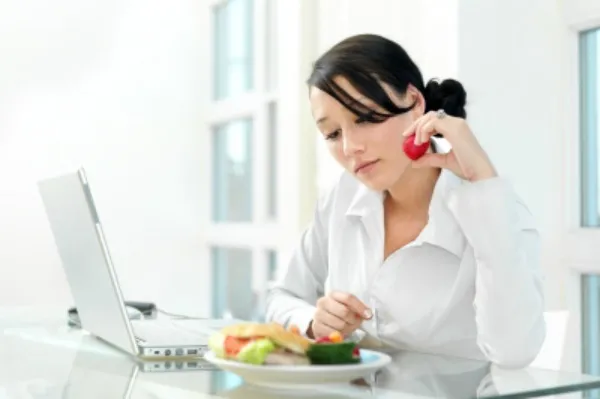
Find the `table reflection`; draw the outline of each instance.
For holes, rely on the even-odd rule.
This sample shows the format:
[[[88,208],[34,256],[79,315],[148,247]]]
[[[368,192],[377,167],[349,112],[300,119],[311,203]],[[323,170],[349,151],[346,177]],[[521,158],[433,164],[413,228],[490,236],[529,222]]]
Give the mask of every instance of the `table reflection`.
[[[78,343],[73,342],[71,333],[64,335],[65,340],[61,342],[56,333],[52,342],[40,333],[7,334],[5,329],[3,344],[4,361],[0,363],[0,399],[26,398],[45,399],[97,399],[123,398],[127,399],[188,398],[309,398],[463,398],[509,396],[540,396],[579,391],[600,387],[600,379],[575,373],[533,369],[519,370],[501,370],[486,362],[435,355],[410,352],[391,353],[392,361],[385,369],[349,384],[316,385],[294,390],[276,390],[248,385],[236,375],[218,370],[208,363],[203,370],[183,371],[173,368],[167,372],[144,371],[153,369],[116,350],[112,350],[100,341],[91,337],[80,337]]]
[[[495,397],[498,393],[493,381],[490,364],[486,362],[410,352],[391,353],[392,363],[384,369],[366,378],[354,381],[349,385],[311,386],[311,397],[317,398],[368,397],[378,398],[387,397],[437,397],[450,398]],[[271,390],[245,384],[239,377],[228,373],[215,373],[213,377],[213,392],[221,397],[234,398],[273,398],[306,396],[306,389],[296,392]]]
[[[374,377],[374,384],[375,390],[399,391],[409,395],[432,397],[459,398],[466,398],[486,396],[493,396],[497,393],[491,375],[491,364],[486,362],[410,352],[401,352],[394,354],[392,363],[385,369],[377,373]]]

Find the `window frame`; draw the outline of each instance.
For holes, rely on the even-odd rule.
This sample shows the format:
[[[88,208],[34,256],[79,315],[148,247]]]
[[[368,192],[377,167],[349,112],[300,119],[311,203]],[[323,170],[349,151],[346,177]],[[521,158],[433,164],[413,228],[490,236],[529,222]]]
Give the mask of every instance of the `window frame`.
[[[265,205],[267,197],[267,180],[266,169],[267,155],[263,152],[266,146],[267,106],[270,101],[277,101],[277,93],[264,91],[265,85],[263,72],[266,68],[265,40],[261,40],[265,34],[266,0],[253,0],[252,23],[253,44],[252,89],[243,93],[218,100],[211,96],[207,117],[208,130],[212,132],[217,131],[217,126],[241,119],[251,118],[253,126],[250,145],[252,149],[252,222],[230,222],[224,221],[214,222],[212,212],[214,210],[213,195],[207,196],[209,217],[205,236],[203,240],[208,247],[208,254],[212,253],[212,248],[233,249],[248,249],[252,251],[252,290],[262,294],[266,288],[267,262],[267,250],[277,250],[276,222],[268,220]],[[214,13],[216,8],[225,4],[227,0],[211,0],[209,4],[210,25],[210,54],[211,76],[215,78],[214,63],[214,47],[216,42]],[[214,154],[208,150],[208,160],[210,181],[212,188],[214,175]],[[209,134],[209,149],[214,146],[214,134]],[[212,256],[208,260],[212,274]],[[215,295],[211,292],[211,305]],[[209,91],[215,91],[212,86]]]
[[[564,99],[564,109],[566,114],[564,130],[565,132],[563,144],[565,169],[562,177],[564,190],[563,200],[565,205],[564,226],[564,263],[567,268],[565,286],[567,308],[569,312],[569,322],[566,340],[564,344],[562,367],[567,370],[583,372],[583,334],[582,323],[583,319],[582,288],[582,274],[600,274],[600,249],[597,244],[600,240],[600,228],[581,227],[582,196],[583,192],[582,182],[581,109],[580,92],[581,84],[580,67],[580,34],[585,31],[600,27],[600,7],[589,0],[574,0],[563,5],[563,14],[567,29],[565,37],[566,77],[565,89],[567,94]]]
[[[311,66],[306,57],[312,57],[316,49],[310,24],[314,22],[316,0],[276,0],[277,6],[270,13],[267,7],[269,0],[253,0],[253,82],[251,91],[216,101],[210,86],[211,97],[206,111],[206,133],[209,137],[204,165],[208,168],[206,172],[212,188],[214,173],[213,132],[218,125],[242,118],[253,118],[252,148],[253,212],[252,222],[214,222],[212,216],[213,194],[207,195],[206,224],[200,239],[207,249],[206,265],[210,273],[208,277],[213,282],[211,256],[211,248],[252,249],[252,290],[258,293],[259,305],[264,303],[267,290],[269,286],[270,250],[276,254],[278,271],[286,263],[300,233],[308,221],[316,200],[316,166],[300,167],[311,159],[315,159],[313,146],[314,138],[306,128],[308,104],[303,87],[307,68]],[[277,116],[275,130],[274,164],[276,168],[274,194],[275,218],[269,212],[270,197],[269,188],[269,105],[276,103]],[[214,63],[215,26],[214,9],[228,0],[209,0],[206,5],[209,11],[209,33],[210,50],[207,62],[211,66],[211,76],[215,78]],[[275,86],[267,83],[266,73],[275,73]],[[286,31],[286,35],[273,35],[267,39],[266,34],[273,31]],[[215,287],[211,287],[208,297],[212,307]],[[273,20],[267,25],[269,14]],[[285,99],[280,96],[281,92],[286,93]],[[286,120],[284,133],[282,120]],[[273,53],[267,53],[269,45]]]

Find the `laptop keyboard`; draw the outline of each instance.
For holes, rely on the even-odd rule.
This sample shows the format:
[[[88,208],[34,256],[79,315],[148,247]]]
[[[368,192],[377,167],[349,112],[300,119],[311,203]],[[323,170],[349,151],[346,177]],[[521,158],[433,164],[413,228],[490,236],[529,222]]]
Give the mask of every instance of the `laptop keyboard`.
[[[182,328],[169,320],[143,320],[141,321],[132,321],[135,336],[137,340],[152,344],[183,345],[187,344],[192,345],[203,345],[207,344],[210,333],[203,332],[199,329]]]
[[[146,319],[142,320],[132,320],[132,324],[136,340],[152,344],[157,343],[161,343],[171,345],[175,344],[206,345],[210,336],[225,326],[235,321],[227,320],[205,320],[183,319]]]

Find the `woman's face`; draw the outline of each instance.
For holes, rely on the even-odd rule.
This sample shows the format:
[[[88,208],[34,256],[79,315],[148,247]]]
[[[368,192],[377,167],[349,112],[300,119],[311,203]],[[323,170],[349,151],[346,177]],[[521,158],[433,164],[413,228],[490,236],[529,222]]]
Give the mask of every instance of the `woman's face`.
[[[331,154],[341,166],[371,189],[379,191],[388,190],[398,181],[411,162],[401,149],[404,140],[403,133],[413,121],[424,113],[424,97],[410,85],[405,96],[401,98],[383,83],[384,88],[392,100],[399,106],[408,107],[416,101],[416,105],[411,111],[392,117],[381,123],[357,122],[358,117],[327,93],[315,87],[311,87],[310,96],[312,113],[319,129],[326,141]],[[343,77],[334,79],[341,89],[368,108],[383,113],[387,113],[371,100],[364,97]]]

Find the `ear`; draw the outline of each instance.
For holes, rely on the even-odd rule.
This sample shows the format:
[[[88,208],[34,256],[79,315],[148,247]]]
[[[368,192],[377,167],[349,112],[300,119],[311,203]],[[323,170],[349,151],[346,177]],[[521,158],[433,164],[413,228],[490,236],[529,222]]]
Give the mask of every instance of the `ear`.
[[[412,110],[415,115],[415,119],[421,116],[425,113],[425,106],[426,106],[424,97],[422,93],[415,87],[410,83],[407,88],[406,95],[407,101],[408,99],[408,104],[416,104]]]

